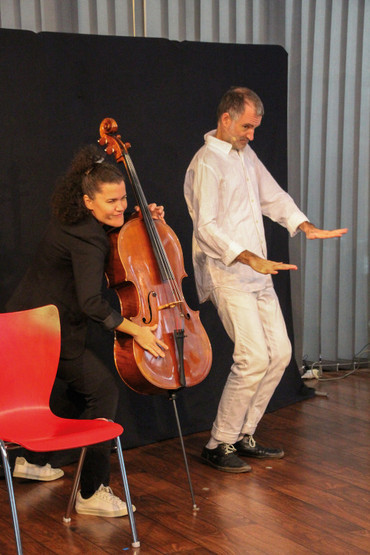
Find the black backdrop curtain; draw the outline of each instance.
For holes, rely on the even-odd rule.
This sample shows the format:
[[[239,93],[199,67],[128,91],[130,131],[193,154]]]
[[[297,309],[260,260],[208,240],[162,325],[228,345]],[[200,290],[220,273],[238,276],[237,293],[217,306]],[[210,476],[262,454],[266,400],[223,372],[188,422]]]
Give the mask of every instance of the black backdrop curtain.
[[[129,38],[0,30],[0,112],[1,116],[0,183],[1,282],[0,310],[4,311],[5,303],[22,276],[36,248],[49,217],[49,202],[56,178],[64,172],[73,155],[82,144],[95,143],[99,136],[99,123],[106,117],[116,118],[123,141],[133,144],[130,152],[148,200],[165,205],[167,223],[174,229],[182,245],[187,276],[183,283],[184,295],[191,309],[199,309],[195,291],[191,258],[191,241],[192,229],[182,192],[185,171],[194,153],[203,143],[203,134],[216,126],[215,109],[223,92],[232,85],[244,85],[256,90],[264,102],[266,114],[252,146],[282,187],[286,188],[287,55],[282,47],[179,42],[162,39]],[[213,346],[213,365],[209,376],[198,386],[178,392],[178,406],[184,434],[210,429],[216,411],[218,400],[231,363],[232,347],[211,304],[206,303],[200,307],[202,320]],[[125,428],[125,447],[132,447],[176,436],[177,430],[172,405],[166,398],[140,395],[128,389],[117,377],[120,384],[121,400],[118,418]],[[301,381],[296,362],[292,360],[268,407],[269,411],[314,395]],[[288,261],[288,234],[281,226],[265,221],[269,254],[272,259]],[[293,342],[289,274],[281,272],[274,281]],[[108,334],[101,353],[112,361],[111,339]],[[133,206],[133,199],[129,192],[129,205]]]

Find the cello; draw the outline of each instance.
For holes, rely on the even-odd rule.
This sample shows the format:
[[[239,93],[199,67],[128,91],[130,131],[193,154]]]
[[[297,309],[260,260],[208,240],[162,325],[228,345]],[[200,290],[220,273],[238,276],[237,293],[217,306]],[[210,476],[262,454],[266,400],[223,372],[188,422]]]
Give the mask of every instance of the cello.
[[[212,361],[212,352],[210,342],[199,317],[199,311],[191,311],[184,298],[181,286],[183,278],[186,277],[181,246],[179,241],[173,230],[163,220],[153,220],[142,187],[128,151],[131,145],[122,141],[116,121],[111,118],[105,118],[100,125],[100,137],[98,141],[108,155],[114,154],[117,163],[123,163],[140,210],[139,215],[125,222],[121,229],[113,231],[109,235],[111,246],[109,259],[105,270],[109,287],[114,289],[118,297],[122,315],[140,325],[158,325],[154,334],[169,346],[164,358],[155,357],[138,345],[132,337],[116,330],[114,344],[114,359],[117,370],[121,378],[130,388],[139,393],[150,394],[163,394],[199,384],[208,375]]]

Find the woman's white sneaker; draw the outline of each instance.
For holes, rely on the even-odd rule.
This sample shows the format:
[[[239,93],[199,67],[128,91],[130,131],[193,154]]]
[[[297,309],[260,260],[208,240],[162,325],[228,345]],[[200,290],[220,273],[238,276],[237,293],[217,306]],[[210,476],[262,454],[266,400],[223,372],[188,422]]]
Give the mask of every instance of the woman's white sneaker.
[[[63,470],[56,468],[52,468],[49,463],[43,466],[38,465],[29,463],[27,461],[24,457],[16,457],[15,464],[13,472],[13,477],[22,478],[40,481],[52,481],[62,477],[64,474]]]
[[[80,491],[77,495],[75,507],[77,513],[82,514],[92,515],[106,517],[115,517],[126,516],[128,513],[126,503],[118,497],[114,495],[110,487],[108,486],[101,485],[94,495],[87,499],[82,498]],[[134,504],[132,507],[134,512],[136,509]]]

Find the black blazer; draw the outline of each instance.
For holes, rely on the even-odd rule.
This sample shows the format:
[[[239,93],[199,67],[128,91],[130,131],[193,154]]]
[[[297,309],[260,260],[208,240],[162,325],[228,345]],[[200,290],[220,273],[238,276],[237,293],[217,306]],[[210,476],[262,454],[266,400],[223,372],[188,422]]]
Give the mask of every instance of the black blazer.
[[[75,358],[81,354],[85,346],[88,318],[100,323],[108,330],[114,330],[123,320],[121,314],[115,310],[103,296],[104,270],[109,248],[109,242],[104,227],[91,215],[80,223],[72,225],[62,225],[54,219],[50,223],[31,265],[6,307],[8,311],[17,311],[50,304],[56,305],[59,310],[61,325],[61,358]]]

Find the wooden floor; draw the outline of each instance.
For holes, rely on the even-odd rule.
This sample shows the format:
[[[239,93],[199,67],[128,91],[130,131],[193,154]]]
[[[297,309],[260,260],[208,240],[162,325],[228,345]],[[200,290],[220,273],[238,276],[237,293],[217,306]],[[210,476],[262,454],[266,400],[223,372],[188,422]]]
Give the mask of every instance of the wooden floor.
[[[199,454],[208,437],[208,432],[184,437],[198,511],[194,511],[182,458],[180,442],[176,439],[130,450],[124,452],[133,502],[137,505],[136,522],[141,548],[132,549],[128,518],[106,519],[73,514],[72,525],[64,525],[62,521],[74,469],[73,465],[65,467],[65,477],[55,482],[41,483],[14,480],[16,498],[25,555],[125,553],[150,554],[283,554],[370,554],[370,489],[369,468],[370,370],[358,370],[355,374],[339,380],[319,382],[312,380],[308,384],[327,394],[279,410],[265,416],[260,424],[257,439],[262,443],[285,447],[286,457],[278,461],[252,460],[253,472],[245,474],[232,475],[215,470],[199,462]],[[14,538],[4,479],[0,481],[0,555],[15,554]],[[117,494],[121,491],[116,456],[113,455],[112,487]],[[323,374],[326,378],[343,376],[344,371]]]

